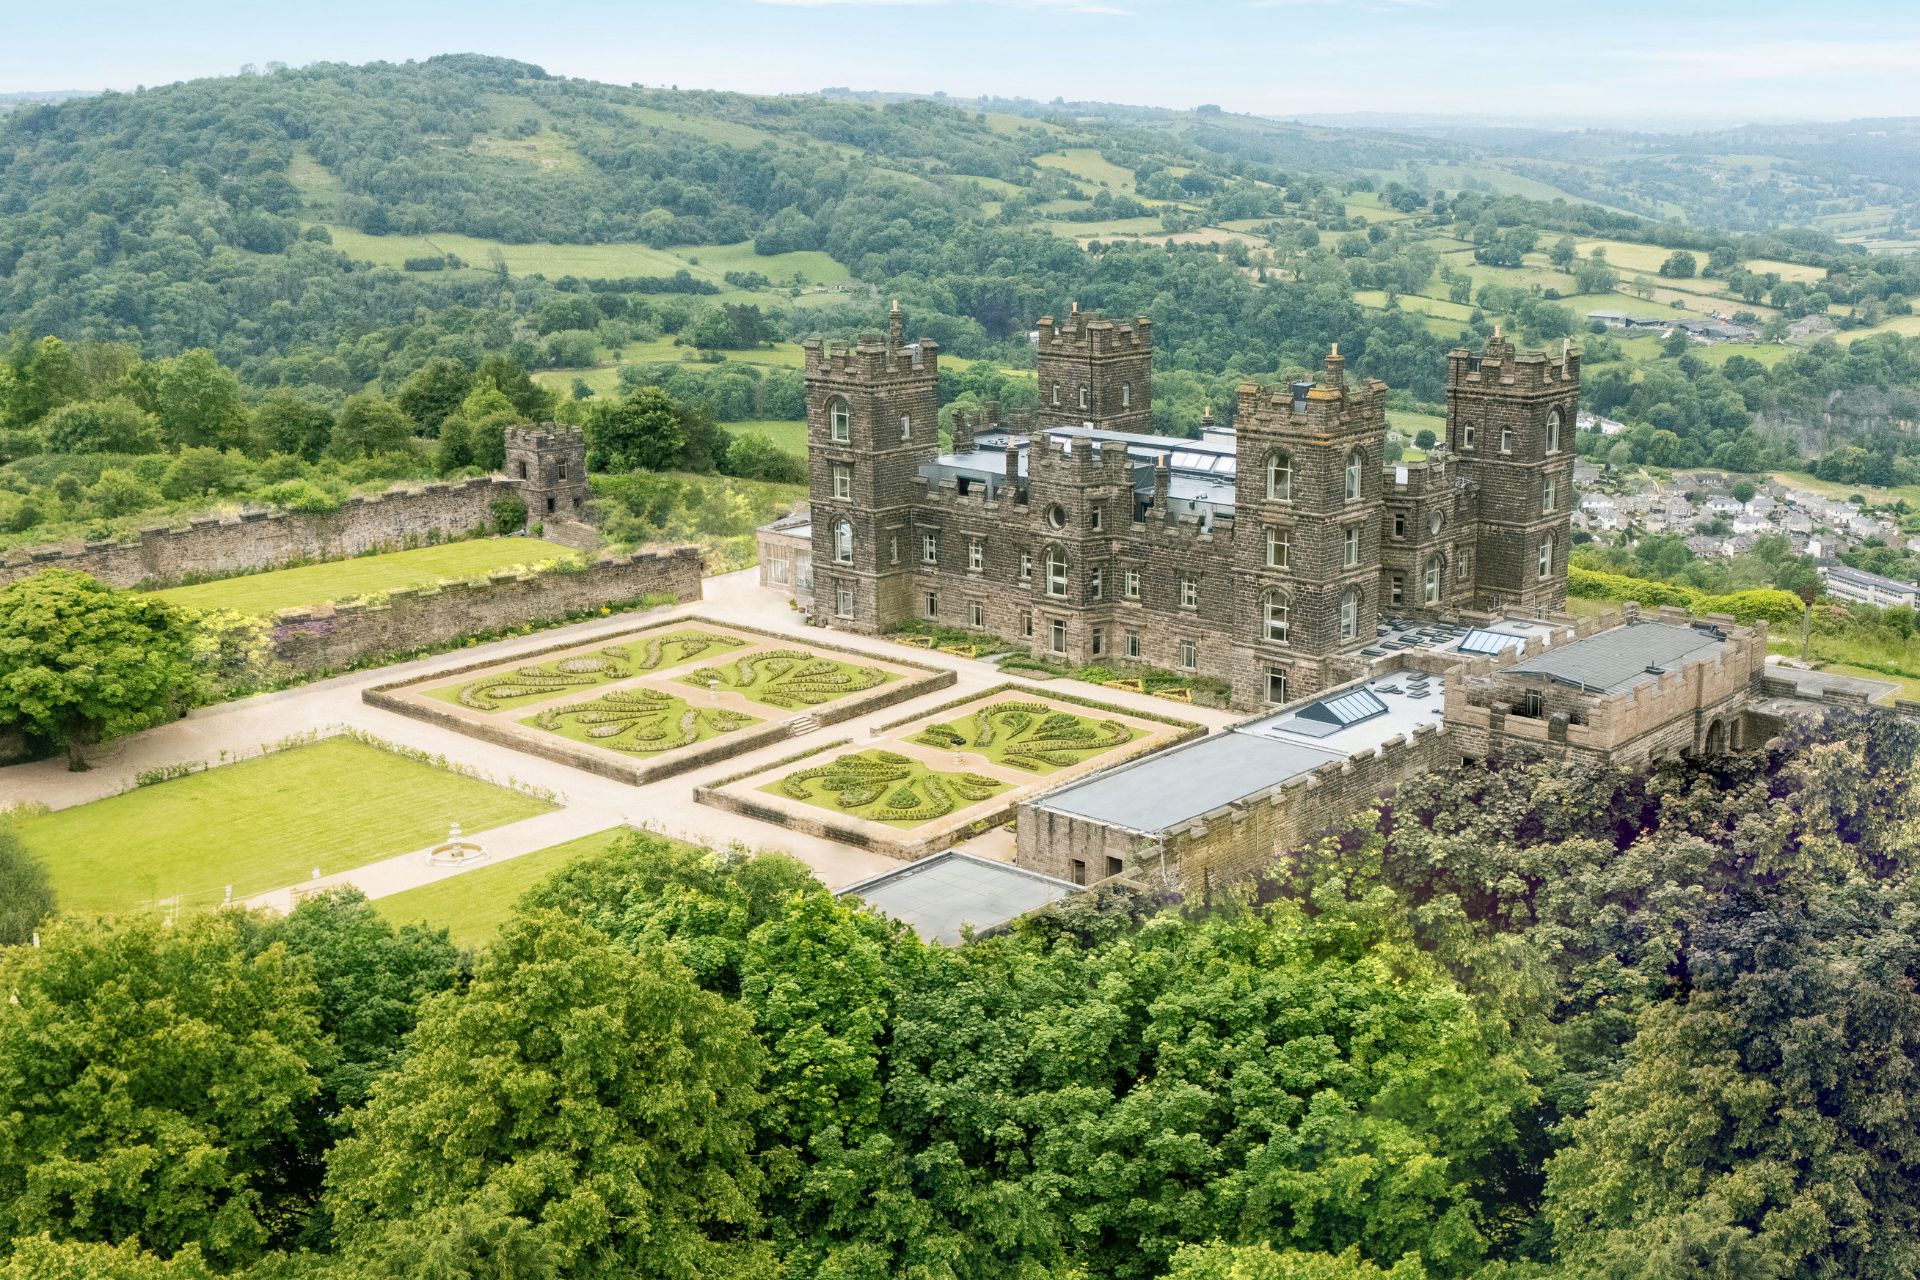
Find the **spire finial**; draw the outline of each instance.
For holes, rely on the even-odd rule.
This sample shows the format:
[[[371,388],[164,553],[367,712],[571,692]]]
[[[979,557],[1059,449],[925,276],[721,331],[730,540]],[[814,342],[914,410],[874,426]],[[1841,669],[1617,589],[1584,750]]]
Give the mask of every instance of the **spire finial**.
[[[1494,325],[1492,336],[1494,340],[1500,340],[1502,333],[1502,325],[1497,321]]]
[[[897,314],[901,310],[897,296],[891,300],[890,312]]]
[[[1077,314],[1079,310],[1077,302],[1078,301],[1070,300],[1070,313]]]
[[[1334,358],[1339,358],[1340,354],[1337,342],[1331,343],[1330,356]]]

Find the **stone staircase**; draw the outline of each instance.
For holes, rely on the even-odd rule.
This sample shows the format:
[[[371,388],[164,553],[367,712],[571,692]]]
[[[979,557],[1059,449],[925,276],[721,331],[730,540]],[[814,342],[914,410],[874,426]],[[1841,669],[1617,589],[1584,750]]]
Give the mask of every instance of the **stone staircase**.
[[[797,717],[789,723],[789,736],[795,738],[801,737],[822,727],[814,714],[808,713]]]

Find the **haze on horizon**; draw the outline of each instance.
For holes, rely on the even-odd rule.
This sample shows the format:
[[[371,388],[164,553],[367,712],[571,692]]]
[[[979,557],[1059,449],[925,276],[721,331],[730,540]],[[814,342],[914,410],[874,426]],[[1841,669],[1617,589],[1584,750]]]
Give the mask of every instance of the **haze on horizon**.
[[[0,48],[0,92],[136,87],[234,73],[244,64],[400,61],[459,51],[518,57],[565,76],[778,94],[826,88],[1100,101],[1179,107],[1213,102],[1228,110],[1282,117],[1360,112],[1677,125],[1920,114],[1920,8],[1883,0],[1835,0],[1831,3],[1622,0],[1604,9],[1496,0],[713,0],[698,6],[582,0],[529,25],[526,7],[489,0],[392,5],[359,0],[271,9],[238,0],[185,0],[162,8],[140,0],[94,0],[84,22],[57,6],[22,7],[9,16],[9,38]]]

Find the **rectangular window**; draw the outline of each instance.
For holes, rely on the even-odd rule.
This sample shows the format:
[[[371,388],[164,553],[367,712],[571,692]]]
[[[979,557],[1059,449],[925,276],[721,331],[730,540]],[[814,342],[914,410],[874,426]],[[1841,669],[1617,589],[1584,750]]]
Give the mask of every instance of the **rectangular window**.
[[[1030,582],[1032,578],[1032,561],[1031,552],[1023,550],[1020,554],[1019,567],[1019,580],[1023,582]]]
[[[930,619],[937,618],[938,612],[937,594],[933,592],[927,592],[924,598],[925,616]]]
[[[848,464],[834,463],[832,469],[832,488],[834,499],[847,500],[851,498],[852,482],[852,469]]]
[[[1022,638],[1032,638],[1034,631],[1034,615],[1031,610],[1022,613]]]
[[[1266,533],[1266,563],[1268,567],[1284,569],[1290,566],[1290,533],[1284,530],[1268,529]]]
[[[1395,512],[1393,516],[1393,537],[1403,539],[1406,535],[1406,518],[1403,512]]]
[[[1050,552],[1047,559],[1045,590],[1048,596],[1063,597],[1067,594],[1067,567],[1065,558],[1057,553]]]
[[[1136,659],[1141,656],[1141,651],[1139,635],[1136,631],[1129,630],[1125,634],[1125,656]]]
[[[1264,627],[1266,640],[1278,643],[1284,643],[1288,641],[1290,629],[1289,607],[1284,602],[1268,602],[1264,607]]]
[[[1090,509],[1089,527],[1096,532],[1102,529],[1103,519],[1102,513],[1103,509],[1101,505],[1096,504]]]
[[[982,542],[977,538],[970,541],[969,546],[969,570],[977,572],[983,568],[984,554]]]
[[[1346,567],[1356,567],[1360,562],[1360,530],[1358,526],[1351,526],[1345,529],[1343,562]]]
[[[1465,553],[1461,553],[1456,558],[1456,579],[1464,582],[1470,575],[1469,560]]]
[[[768,562],[770,581],[775,584],[784,584],[788,582],[789,576],[789,561],[783,557],[775,557]]]
[[[1080,384],[1079,389],[1079,408],[1083,410],[1088,409],[1090,405],[1090,390],[1087,384]]]
[[[1475,447],[1476,428],[1472,423],[1464,423],[1462,427],[1462,433],[1461,442],[1463,450],[1469,450]]]
[[[1550,513],[1555,509],[1556,497],[1556,485],[1552,479],[1547,479],[1544,483],[1542,493],[1542,513]]]
[[[832,442],[843,443],[848,442],[850,438],[850,419],[846,401],[836,398],[829,404],[830,438]]]
[[[1089,598],[1095,601],[1104,600],[1104,583],[1103,572],[1100,567],[1095,567],[1090,571],[1088,584]]]
[[[1104,637],[1102,628],[1094,627],[1091,631],[1091,652],[1096,658],[1103,655],[1103,643]]]
[[[1062,403],[1061,388],[1059,383],[1056,381],[1052,383],[1051,396],[1052,406],[1059,407]]]
[[[1183,669],[1193,669],[1197,667],[1197,647],[1192,640],[1182,640],[1178,646],[1179,664]]]
[[[1404,582],[1402,576],[1396,574],[1390,578],[1390,603],[1397,606],[1403,602],[1404,594]]]
[[[835,590],[835,611],[838,616],[851,616],[854,610],[852,589],[840,587]]]
[[[1525,694],[1522,714],[1531,718],[1540,718],[1543,710],[1543,702],[1539,692],[1529,689]]]
[[[1540,544],[1538,571],[1541,578],[1550,577],[1552,573],[1553,557],[1553,543],[1551,539],[1546,539]]]
[[[1124,870],[1123,860],[1109,855],[1105,859],[1106,874],[1109,878],[1121,875]]]
[[[911,415],[903,414],[900,419],[900,439],[907,440],[911,438]]]
[[[979,629],[983,628],[983,606],[977,602],[969,603],[969,624],[972,628]]]
[[[1060,620],[1052,620],[1050,627],[1050,647],[1053,652],[1062,653],[1066,652],[1066,624]]]
[[[1071,881],[1075,884],[1084,886],[1087,881],[1087,868],[1084,860],[1075,858],[1070,860]]]
[[[899,539],[897,534],[889,537],[889,564],[899,565],[900,561]]]
[[[1513,445],[1513,432],[1511,426],[1503,426],[1500,435],[1500,453],[1511,453]]]
[[[1267,690],[1266,701],[1271,704],[1284,704],[1288,699],[1288,677],[1284,670],[1270,667],[1267,672]]]
[[[1182,608],[1191,609],[1197,609],[1199,601],[1197,581],[1191,578],[1182,578],[1180,584],[1180,599]]]
[[[1127,599],[1138,599],[1140,595],[1140,570],[1129,568],[1124,571],[1123,584],[1123,593]]]
[[[795,584],[797,589],[803,591],[811,591],[813,583],[811,556],[803,555],[795,559]]]
[[[923,539],[923,551],[922,558],[924,563],[931,564],[937,564],[938,559],[937,548],[937,537],[933,534],[924,534]]]
[[[1130,407],[1130,383],[1123,383],[1121,389],[1121,396],[1120,401],[1122,409]]]

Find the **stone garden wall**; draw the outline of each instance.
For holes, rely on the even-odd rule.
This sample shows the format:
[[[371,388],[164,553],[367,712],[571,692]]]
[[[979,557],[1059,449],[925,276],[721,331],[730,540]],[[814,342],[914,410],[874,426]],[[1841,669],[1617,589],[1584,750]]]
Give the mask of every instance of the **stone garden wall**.
[[[583,567],[551,567],[536,571],[506,570],[482,580],[449,583],[397,591],[377,601],[283,611],[271,621],[276,658],[302,671],[335,670],[366,660],[439,645],[469,635],[606,607],[631,604],[647,596],[669,596],[681,603],[702,597],[702,559],[697,547],[677,546],[600,559]]]
[[[423,544],[431,535],[456,536],[493,523],[492,502],[518,493],[520,482],[496,476],[391,490],[378,494],[351,497],[333,511],[272,513],[252,510],[233,517],[197,517],[184,528],[150,527],[132,542],[103,541],[16,551],[0,556],[0,586],[50,567],[79,569],[114,587],[132,587],[149,582],[174,583],[190,576],[220,576],[282,565],[295,560],[337,559],[377,550]]]

